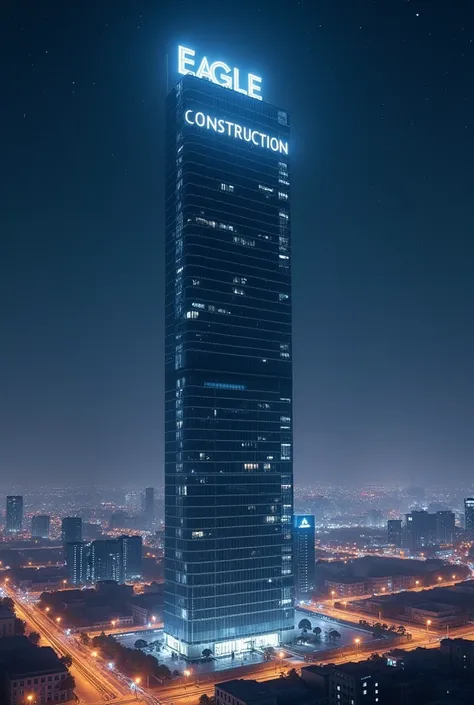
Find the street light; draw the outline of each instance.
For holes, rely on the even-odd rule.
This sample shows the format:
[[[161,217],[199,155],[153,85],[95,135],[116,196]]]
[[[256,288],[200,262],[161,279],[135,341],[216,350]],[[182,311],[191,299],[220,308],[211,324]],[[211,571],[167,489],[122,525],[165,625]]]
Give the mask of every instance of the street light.
[[[442,581],[442,577],[440,576],[439,575],[437,579],[439,583],[440,582]]]
[[[185,690],[187,687],[187,680],[191,674],[193,672],[189,669],[185,669],[184,672],[183,671],[186,680],[185,681]]]
[[[432,620],[431,619],[427,619],[426,624],[427,632],[429,632],[429,628],[432,623]]]
[[[417,588],[419,586],[419,582],[421,581],[417,580],[415,582]]]
[[[359,638],[355,638],[354,641],[356,645],[357,650],[359,650],[359,647],[361,639]]]
[[[116,620],[114,619],[112,620],[111,621],[112,627],[115,628],[116,622]]]
[[[453,581],[454,580],[456,579],[456,575],[454,573],[452,576]]]
[[[56,620],[57,623],[59,624],[61,621],[61,617],[57,617]]]
[[[64,586],[67,584],[67,580],[65,578],[62,582]]]
[[[50,610],[50,608],[48,605],[45,609],[45,610],[47,614]]]
[[[95,650],[94,649],[91,653],[92,657],[96,658],[98,656],[98,652]]]
[[[141,681],[141,679],[140,677],[136,677],[133,682],[131,686],[135,691],[135,694],[137,700],[138,698],[138,686]]]

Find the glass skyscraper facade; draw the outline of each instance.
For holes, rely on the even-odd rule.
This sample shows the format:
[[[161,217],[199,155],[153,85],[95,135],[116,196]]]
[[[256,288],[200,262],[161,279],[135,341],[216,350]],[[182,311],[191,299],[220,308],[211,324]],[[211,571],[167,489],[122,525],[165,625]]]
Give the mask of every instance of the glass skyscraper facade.
[[[6,533],[18,533],[22,531],[23,525],[23,496],[7,496],[6,501]]]
[[[289,114],[269,104],[187,74],[173,89],[167,98],[166,212],[165,508],[165,636],[167,645],[187,658],[198,658],[206,647],[216,656],[277,644],[292,637],[294,625],[294,594],[292,556],[292,352],[291,329]]]

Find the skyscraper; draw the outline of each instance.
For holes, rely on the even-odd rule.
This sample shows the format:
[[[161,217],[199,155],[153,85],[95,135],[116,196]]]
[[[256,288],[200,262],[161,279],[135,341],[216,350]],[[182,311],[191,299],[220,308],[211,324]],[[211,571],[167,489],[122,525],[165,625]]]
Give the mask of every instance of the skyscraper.
[[[23,496],[7,496],[6,501],[6,533],[18,533],[22,531],[23,519]]]
[[[120,582],[121,574],[121,547],[119,541],[115,539],[107,540],[96,540],[91,543],[90,548],[89,560],[90,564],[90,578],[93,583],[100,581],[111,580]]]
[[[154,487],[149,487],[145,489],[144,506],[144,511],[147,521],[149,524],[153,523],[155,516],[155,508]]]
[[[119,537],[120,553],[120,559],[121,563],[120,567],[119,582],[122,583],[139,579],[142,574],[142,536],[128,536],[124,535]]]
[[[403,535],[402,520],[400,519],[387,520],[387,537],[388,543],[400,548],[403,546]]]
[[[455,515],[452,511],[444,510],[436,512],[436,541],[437,545],[444,544],[452,545],[454,543],[455,533]]]
[[[66,565],[69,583],[77,586],[86,583],[88,579],[88,556],[89,547],[86,543],[78,541],[79,542],[71,542],[66,544]]]
[[[292,393],[291,330],[289,124],[288,113],[260,100],[260,78],[250,74],[246,77],[221,62],[200,61],[192,50],[179,47],[179,72],[195,71],[197,75],[184,75],[167,98],[166,210],[165,399],[165,643],[186,658],[200,657],[206,647],[217,656],[273,644],[290,639],[294,624],[294,592],[292,568]]]
[[[474,498],[467,498],[464,500],[465,516],[465,528],[466,532],[470,537],[474,537]]]
[[[315,574],[315,525],[314,516],[310,515],[294,515],[293,522],[293,559],[295,582],[295,590],[297,599],[302,600],[306,600],[310,599],[314,588]]]
[[[418,551],[429,546],[434,546],[436,543],[436,515],[423,511],[413,511],[405,515],[406,519],[405,530],[405,546],[413,552]]]
[[[90,577],[93,582],[104,580],[114,580],[120,583],[141,578],[142,556],[142,537],[123,535],[116,539],[96,540],[91,543],[89,559],[90,567]]]
[[[31,536],[34,538],[49,538],[50,524],[50,516],[46,515],[37,515],[32,517],[31,528]]]
[[[61,529],[62,537],[62,541],[64,545],[69,543],[82,542],[82,518],[78,517],[66,517],[62,519]]]

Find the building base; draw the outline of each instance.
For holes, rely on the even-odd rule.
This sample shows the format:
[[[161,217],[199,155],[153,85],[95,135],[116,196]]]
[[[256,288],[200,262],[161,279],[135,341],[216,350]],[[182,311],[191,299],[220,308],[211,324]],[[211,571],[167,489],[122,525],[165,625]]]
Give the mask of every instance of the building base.
[[[216,640],[207,642],[195,643],[190,643],[182,641],[165,632],[164,637],[165,645],[172,651],[178,654],[185,659],[191,661],[195,661],[203,658],[203,651],[210,650],[212,656],[216,658],[247,653],[257,649],[263,649],[270,646],[275,648],[290,641],[294,638],[294,627],[288,629],[260,635],[251,635],[230,640]]]

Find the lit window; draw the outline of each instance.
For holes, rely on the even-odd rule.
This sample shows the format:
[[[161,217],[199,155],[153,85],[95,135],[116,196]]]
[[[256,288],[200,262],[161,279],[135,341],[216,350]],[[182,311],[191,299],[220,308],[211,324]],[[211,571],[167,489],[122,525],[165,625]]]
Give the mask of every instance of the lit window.
[[[245,284],[247,283],[247,279],[246,277],[236,276],[233,279],[233,283],[236,284]]]
[[[234,186],[231,184],[225,183],[221,183],[220,185],[220,189],[221,191],[233,193],[234,191]]]
[[[205,305],[204,303],[196,302],[192,302],[192,304],[191,304],[193,308],[201,309],[201,310],[205,309]]]
[[[285,111],[279,110],[278,111],[278,123],[286,126],[288,123],[288,115]]]
[[[245,390],[247,385],[230,383],[215,382],[206,381],[203,386],[213,388],[233,390]]]
[[[289,219],[289,215],[287,212],[283,211],[279,211],[279,215],[280,219],[287,220]]]
[[[289,295],[284,293],[279,293],[279,301],[285,301],[289,299]]]
[[[233,232],[235,230],[234,226],[229,224],[220,222],[219,224],[219,228],[225,230]]]
[[[291,458],[291,444],[287,443],[282,443],[281,446],[281,460],[290,460]]]
[[[202,531],[193,531],[192,534],[192,539],[204,538],[204,532]]]
[[[257,470],[258,468],[258,463],[245,463],[244,466],[244,470]]]
[[[186,318],[189,319],[197,319],[199,316],[199,312],[197,311],[187,311],[186,314]]]
[[[279,191],[278,194],[278,198],[281,200],[288,200],[289,196],[288,193],[281,191]]]
[[[233,243],[248,247],[255,247],[255,241],[247,238],[235,236],[233,238]]]
[[[244,296],[245,294],[244,290],[239,288],[234,287],[233,290],[233,294]]]
[[[267,193],[273,193],[274,191],[274,189],[261,184],[259,184],[259,190],[264,192]]]

